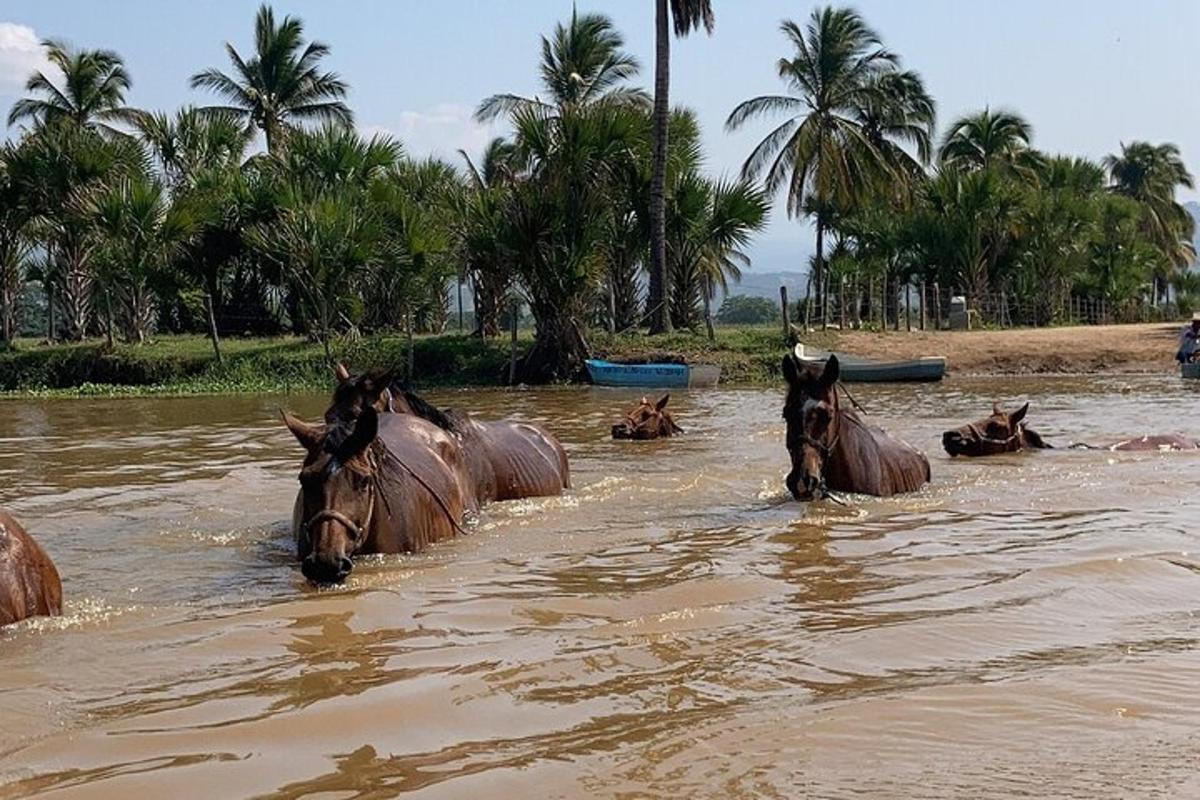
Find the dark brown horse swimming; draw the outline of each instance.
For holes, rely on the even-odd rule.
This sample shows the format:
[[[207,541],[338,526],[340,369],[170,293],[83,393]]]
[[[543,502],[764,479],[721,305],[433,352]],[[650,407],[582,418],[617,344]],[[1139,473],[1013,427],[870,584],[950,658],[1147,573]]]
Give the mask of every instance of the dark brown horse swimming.
[[[787,424],[786,444],[793,465],[785,484],[797,500],[818,499],[830,490],[885,496],[917,490],[930,479],[930,465],[925,455],[876,427],[869,426],[852,410],[840,408],[837,387],[840,369],[836,356],[831,356],[825,364],[802,364],[791,354],[784,357],[782,368],[788,387],[783,414]]]
[[[1014,412],[1004,412],[998,404],[994,404],[992,414],[985,418],[944,433],[942,439],[944,448],[948,455],[974,457],[1015,452],[1027,449],[1050,449],[1051,445],[1044,441],[1040,435],[1026,426],[1024,420],[1030,404],[1026,403]]]
[[[612,426],[612,438],[619,439],[646,440],[669,437],[675,434],[682,434],[683,430],[675,423],[672,414],[664,409],[671,398],[669,394],[665,394],[656,403],[652,403],[644,395],[636,406],[627,413],[623,421]]]
[[[338,386],[325,420],[352,418],[363,410],[364,398],[374,397],[371,403],[378,411],[417,416],[439,427],[459,442],[473,483],[474,493],[479,503],[555,495],[570,487],[568,460],[564,449],[556,437],[538,425],[511,421],[481,421],[464,411],[438,409],[388,376],[370,375],[353,378],[340,363],[337,370]]]
[[[1052,445],[1027,426],[1024,420],[1029,407],[1027,403],[1015,412],[1006,413],[994,404],[992,416],[943,433],[943,447],[950,456],[982,456],[1028,449],[1052,449]],[[1200,449],[1200,440],[1176,434],[1154,434],[1122,440],[1111,444],[1098,446],[1082,443],[1073,443],[1068,447],[1076,449],[1119,451],[1164,451]]]
[[[376,398],[366,396],[359,416],[315,426],[284,413],[284,422],[306,451],[293,520],[298,553],[304,575],[315,583],[341,583],[353,568],[352,558],[355,554],[418,552],[430,544],[461,533],[465,514],[479,507],[460,443],[439,427],[416,416],[378,413],[373,404]]]
[[[0,508],[0,626],[14,623],[33,616],[56,616],[62,613],[62,590],[60,578],[55,565],[41,547],[10,514]]]

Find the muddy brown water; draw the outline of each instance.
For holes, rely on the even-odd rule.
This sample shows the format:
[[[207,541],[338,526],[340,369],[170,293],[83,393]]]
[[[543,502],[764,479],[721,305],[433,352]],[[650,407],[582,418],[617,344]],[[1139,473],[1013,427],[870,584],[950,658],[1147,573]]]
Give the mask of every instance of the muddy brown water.
[[[1200,795],[1200,655],[1200,519],[1196,454],[1057,451],[954,462],[939,451],[939,432],[985,413],[993,399],[1030,398],[1032,424],[1053,441],[1114,439],[1151,430],[1200,433],[1196,391],[1168,378],[1080,380],[955,379],[939,386],[856,389],[874,419],[929,452],[935,481],[921,493],[893,499],[800,505],[785,497],[780,391],[678,393],[671,403],[686,437],[657,443],[612,442],[607,429],[633,395],[616,390],[475,391],[432,396],[486,415],[542,419],[568,444],[575,488],[563,497],[491,506],[471,534],[418,556],[365,559],[343,590],[314,591],[294,568],[288,526],[300,452],[274,416],[280,403],[316,417],[323,397],[0,401],[0,497],[50,550],[63,574],[68,613],[0,631],[0,797],[514,798],[519,797],[1147,797]]]

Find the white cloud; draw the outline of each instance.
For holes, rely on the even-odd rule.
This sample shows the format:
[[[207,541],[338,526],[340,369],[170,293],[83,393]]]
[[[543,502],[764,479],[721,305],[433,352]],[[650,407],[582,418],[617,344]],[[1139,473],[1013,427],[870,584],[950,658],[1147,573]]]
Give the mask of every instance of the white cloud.
[[[467,106],[451,103],[443,103],[422,111],[407,110],[399,112],[394,121],[384,124],[367,124],[359,127],[363,135],[386,134],[399,139],[410,156],[419,157],[433,155],[453,160],[457,160],[457,150],[462,149],[474,158],[480,153],[495,134],[492,125],[478,123],[473,117],[473,110]]]
[[[33,72],[50,70],[51,66],[40,43],[40,38],[30,26],[0,21],[0,92],[16,92],[20,90]]]

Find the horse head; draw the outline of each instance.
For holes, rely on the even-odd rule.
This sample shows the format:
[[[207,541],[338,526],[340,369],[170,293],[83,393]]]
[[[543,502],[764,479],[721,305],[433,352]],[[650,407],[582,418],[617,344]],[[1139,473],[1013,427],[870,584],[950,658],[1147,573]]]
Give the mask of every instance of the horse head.
[[[1007,413],[994,403],[992,415],[946,432],[942,436],[943,447],[949,455],[974,457],[1019,451],[1026,448],[1042,449],[1051,447],[1038,434],[1025,426],[1024,422],[1030,403],[1025,403],[1021,408]]]
[[[824,494],[826,481],[825,472],[839,440],[841,425],[836,387],[840,372],[838,358],[832,354],[824,364],[802,363],[789,353],[782,361],[782,371],[788,385],[783,414],[786,423],[786,443],[792,466],[786,480],[787,488],[798,501],[814,499]]]
[[[375,372],[352,376],[344,364],[339,362],[334,369],[337,382],[330,407],[325,414],[326,423],[332,425],[355,420],[368,406],[374,408],[376,412],[383,413],[393,410],[393,393],[391,387],[394,381],[392,373]]]
[[[666,394],[653,404],[645,397],[627,413],[623,421],[612,426],[612,439],[628,439],[645,440],[671,436],[676,433],[683,433],[682,429],[676,425],[671,414],[665,408],[669,401],[670,395]]]
[[[380,419],[372,401],[368,402],[356,418],[336,420],[325,425],[310,424],[283,412],[284,422],[307,453],[299,475],[301,487],[297,510],[297,544],[303,575],[316,584],[342,583],[353,568],[352,557],[367,544],[371,536],[379,498],[378,458],[374,445]]]

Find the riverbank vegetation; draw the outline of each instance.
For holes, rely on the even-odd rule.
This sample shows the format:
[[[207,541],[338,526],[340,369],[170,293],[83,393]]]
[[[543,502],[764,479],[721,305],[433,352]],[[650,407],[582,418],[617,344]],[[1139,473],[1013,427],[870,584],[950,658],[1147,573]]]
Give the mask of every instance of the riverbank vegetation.
[[[1129,310],[1197,295],[1200,284],[1191,273],[1193,221],[1175,200],[1176,189],[1193,183],[1174,144],[1118,142],[1103,162],[1038,151],[1032,124],[1015,111],[986,108],[954,120],[939,133],[935,103],[921,79],[853,10],[820,8],[805,22],[784,21],[778,69],[785,93],[754,97],[731,110],[730,129],[768,120],[773,126],[734,179],[716,179],[707,172],[697,118],[689,109],[666,106],[669,36],[716,24],[709,2],[657,0],[655,93],[641,88],[641,66],[607,16],[576,11],[544,37],[536,98],[501,92],[480,102],[479,118],[506,121],[508,134],[453,162],[414,156],[395,138],[357,133],[344,79],[321,67],[330,47],[309,39],[301,20],[259,9],[252,53],[226,47],[230,66],[200,69],[190,83],[202,105],[166,112],[130,108],[125,99],[132,80],[118,53],[45,43],[54,73],[33,75],[8,117],[19,136],[0,147],[0,345],[18,350],[3,356],[0,389],[85,383],[245,386],[257,368],[273,386],[321,380],[333,358],[391,365],[431,383],[495,383],[507,378],[506,320],[515,304],[533,317],[533,337],[521,349],[515,379],[534,383],[577,378],[588,354],[691,351],[727,352],[730,334],[713,329],[714,299],[737,280],[777,194],[785,193],[787,215],[812,221],[816,233],[807,314],[830,316],[832,297],[854,306],[853,319],[875,319],[872,303],[897,306],[903,285],[928,282],[959,290],[974,302],[996,290],[1036,309],[1035,324],[1060,323],[1072,297],[1103,299],[1108,307]],[[471,292],[475,336],[446,336],[455,284]],[[776,358],[782,336],[764,333],[761,352],[730,360],[729,368],[759,375],[754,359]],[[20,333],[71,346],[42,349],[17,338]]]

